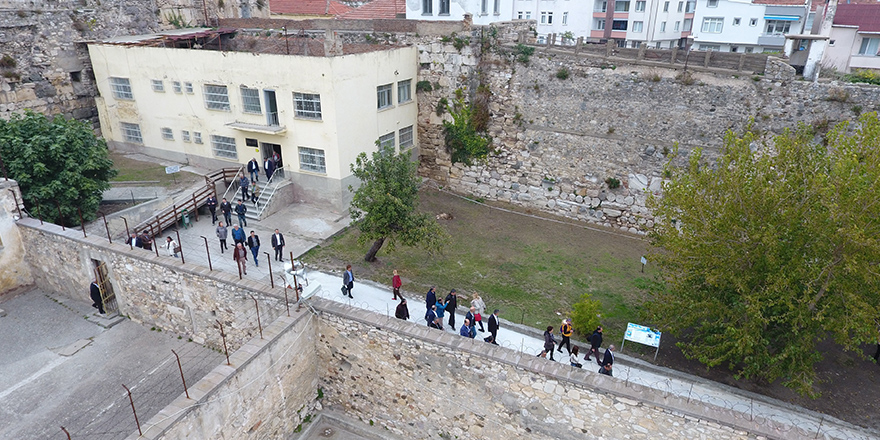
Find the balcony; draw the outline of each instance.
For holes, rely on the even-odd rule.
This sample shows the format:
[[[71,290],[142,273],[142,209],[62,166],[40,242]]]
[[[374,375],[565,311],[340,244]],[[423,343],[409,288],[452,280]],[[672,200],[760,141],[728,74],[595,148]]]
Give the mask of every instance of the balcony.
[[[779,47],[783,47],[785,42],[785,34],[763,34],[758,37],[757,44],[761,46]]]
[[[281,135],[286,133],[286,127],[279,125],[267,125],[247,123],[235,121],[225,125],[237,130],[247,132],[275,135]]]

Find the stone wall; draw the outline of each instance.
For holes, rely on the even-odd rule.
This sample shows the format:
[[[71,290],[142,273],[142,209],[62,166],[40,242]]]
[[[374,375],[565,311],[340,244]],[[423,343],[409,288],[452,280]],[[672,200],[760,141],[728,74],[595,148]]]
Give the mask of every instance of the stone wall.
[[[220,365],[196,384],[189,384],[189,399],[182,395],[152,418],[141,425],[145,434],[141,437],[136,430],[127,439],[178,439],[189,438],[212,439],[273,439],[286,438],[302,424],[308,421],[316,406],[319,381],[316,376],[318,356],[308,355],[314,352],[315,337],[314,324],[318,318],[308,312],[298,312],[289,317],[283,316],[264,329],[263,338],[257,337],[249,341],[230,357],[230,365]]]
[[[442,142],[442,119],[428,114],[430,100],[419,98],[424,108],[420,122],[422,157],[421,172],[456,191],[491,200],[499,200],[572,218],[640,233],[652,226],[654,220],[644,205],[649,194],[661,190],[663,164],[677,143],[684,158],[692,148],[701,147],[710,159],[718,153],[726,130],[740,131],[753,119],[755,128],[770,136],[803,123],[824,131],[838,122],[856,119],[857,114],[880,109],[880,86],[776,81],[761,76],[741,77],[704,72],[693,73],[693,82],[676,79],[681,70],[629,65],[610,65],[598,59],[538,50],[526,65],[514,61],[504,50],[485,52],[479,64],[483,81],[492,91],[490,110],[492,115],[489,128],[495,150],[485,162],[470,167],[450,163]],[[620,180],[620,188],[612,189],[605,181],[611,178]],[[569,73],[569,79],[558,79],[555,74],[565,67]]]
[[[257,317],[252,295],[260,302],[260,319],[265,323],[271,322],[285,312],[283,292],[278,288],[277,294],[268,291],[263,284],[191,264],[181,264],[179,260],[161,253],[158,258],[154,253],[115,242],[111,245],[104,236],[96,235],[83,238],[81,229],[68,229],[63,232],[60,226],[47,223],[41,226],[38,220],[27,218],[18,222],[25,246],[24,258],[31,269],[35,283],[41,288],[81,300],[88,300],[89,284],[95,277],[95,262],[103,262],[108,266],[110,280],[115,292],[120,313],[137,322],[191,338],[196,342],[222,349],[223,344],[216,320],[223,324],[230,350],[237,348],[258,334]]]
[[[0,294],[24,286],[32,284],[34,280],[29,266],[21,256],[25,251],[20,230],[15,226],[19,216],[18,208],[24,209],[20,190],[17,183],[12,180],[5,180],[0,176],[0,269]]]

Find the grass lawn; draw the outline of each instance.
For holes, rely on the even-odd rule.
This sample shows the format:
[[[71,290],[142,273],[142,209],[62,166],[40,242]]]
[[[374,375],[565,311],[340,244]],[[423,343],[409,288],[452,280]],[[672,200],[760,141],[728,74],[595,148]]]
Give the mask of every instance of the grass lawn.
[[[649,246],[643,239],[625,237],[612,233],[587,229],[582,225],[563,224],[543,218],[539,219],[486,207],[433,189],[424,189],[421,193],[421,209],[434,215],[444,212],[453,215],[453,220],[439,220],[453,239],[441,254],[432,256],[419,249],[399,247],[391,254],[384,247],[379,253],[377,263],[367,263],[362,259],[370,244],[357,245],[358,230],[354,227],[304,255],[305,262],[322,267],[341,270],[347,262],[352,264],[356,276],[390,285],[393,268],[399,270],[404,283],[403,290],[414,293],[413,302],[422,302],[429,286],[436,285],[438,294],[444,296],[452,287],[466,294],[479,290],[490,309],[499,308],[503,318],[541,329],[549,324],[557,327],[584,293],[589,293],[602,304],[606,340],[619,342],[628,321],[638,322],[645,287],[653,276],[650,265],[642,275],[640,259]],[[498,204],[502,208],[513,209],[510,205]]]
[[[122,153],[110,151],[109,158],[114,162],[114,169],[118,170],[118,175],[111,180],[111,182],[120,182],[129,181],[133,182],[148,181],[159,181],[151,185],[170,187],[186,187],[199,180],[205,180],[201,177],[187,172],[182,172],[171,175],[165,173],[165,166],[152,162],[146,162],[134,159]]]

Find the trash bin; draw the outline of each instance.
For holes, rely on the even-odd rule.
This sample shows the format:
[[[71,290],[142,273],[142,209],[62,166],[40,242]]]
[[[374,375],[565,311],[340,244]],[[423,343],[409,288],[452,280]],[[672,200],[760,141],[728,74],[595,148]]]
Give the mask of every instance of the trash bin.
[[[181,219],[184,229],[188,229],[191,225],[189,214],[187,209],[182,210]]]

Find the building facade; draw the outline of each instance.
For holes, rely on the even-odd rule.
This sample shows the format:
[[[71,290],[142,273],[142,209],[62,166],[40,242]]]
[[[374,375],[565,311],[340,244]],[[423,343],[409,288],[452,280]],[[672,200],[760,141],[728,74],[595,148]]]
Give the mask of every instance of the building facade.
[[[590,36],[594,39],[615,39],[621,47],[638,47],[642,42],[653,48],[661,48],[684,47],[691,32],[696,4],[694,0],[618,0],[614,1],[602,0],[594,0]]]
[[[418,55],[415,47],[386,48],[340,56],[313,56],[145,46],[166,36],[149,35],[90,44],[89,50],[99,91],[97,101],[102,131],[112,149],[138,152],[213,169],[240,166],[255,158],[261,163],[273,153],[280,156],[283,175],[298,185],[306,197],[344,207],[350,199],[348,185],[358,185],[349,168],[359,153],[377,151],[377,141],[417,155],[417,108],[415,88]],[[176,32],[197,34],[206,30],[188,29]],[[187,35],[178,35],[178,45]]]
[[[788,0],[698,0],[693,34],[695,49],[729,52],[761,53],[768,52],[781,52],[785,44],[785,35],[803,33],[804,29],[808,29],[808,11],[806,5]]]
[[[823,68],[830,68],[846,73],[859,69],[867,69],[880,70],[880,3],[872,4],[839,4],[834,17],[828,45],[823,58]]]

